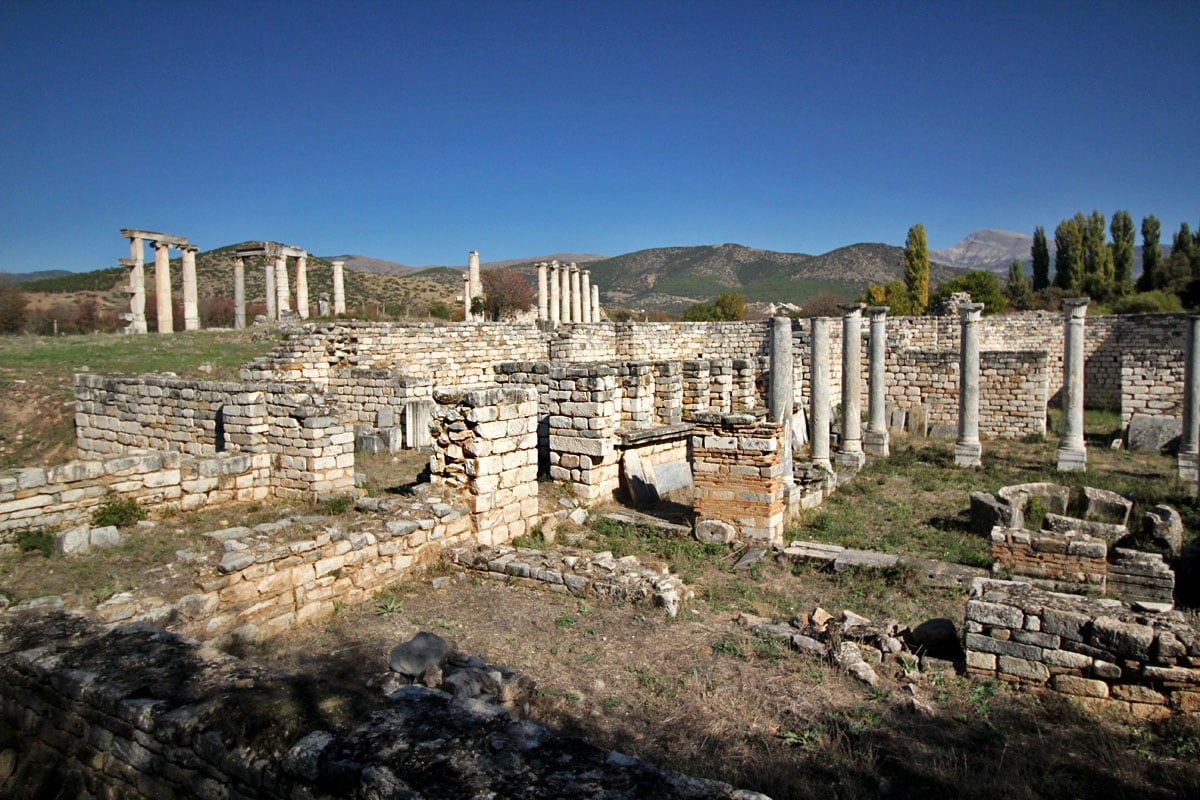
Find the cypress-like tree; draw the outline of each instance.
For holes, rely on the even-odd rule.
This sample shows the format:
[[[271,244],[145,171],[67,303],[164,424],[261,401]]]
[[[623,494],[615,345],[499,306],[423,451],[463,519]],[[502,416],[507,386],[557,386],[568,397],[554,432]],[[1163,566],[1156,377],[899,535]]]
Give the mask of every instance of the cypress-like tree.
[[[1010,265],[1006,289],[1006,294],[1010,308],[1014,310],[1027,310],[1032,307],[1033,294],[1025,275],[1022,263],[1019,259],[1014,259]]]
[[[1047,241],[1044,227],[1038,225],[1035,229],[1031,251],[1032,261],[1032,288],[1035,292],[1050,287],[1050,259]]]
[[[905,284],[917,314],[924,314],[928,307],[929,297],[929,263],[925,231],[922,224],[917,224],[909,228],[904,255]]]
[[[1159,288],[1157,274],[1161,259],[1160,237],[1161,231],[1160,223],[1153,214],[1142,219],[1141,229],[1143,241],[1142,264],[1142,274],[1139,279],[1136,287],[1139,292],[1147,292]]]
[[[1116,296],[1123,296],[1133,291],[1132,274],[1134,254],[1135,233],[1131,216],[1128,211],[1118,210],[1113,215],[1110,226],[1112,241],[1111,249],[1113,268],[1113,291]]]
[[[1055,285],[1067,292],[1081,288],[1084,272],[1083,237],[1086,220],[1080,212],[1075,218],[1063,220],[1055,230],[1056,251],[1055,262]]]

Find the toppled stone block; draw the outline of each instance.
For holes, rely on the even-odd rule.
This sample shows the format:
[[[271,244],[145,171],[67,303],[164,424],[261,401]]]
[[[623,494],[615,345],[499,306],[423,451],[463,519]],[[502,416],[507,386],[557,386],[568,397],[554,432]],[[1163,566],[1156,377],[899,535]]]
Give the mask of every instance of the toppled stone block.
[[[970,507],[971,529],[973,533],[983,536],[989,535],[993,527],[999,525],[1005,527],[1021,527],[1013,524],[1013,508],[1008,503],[1004,502],[991,493],[981,492],[971,492],[970,497]]]
[[[1165,551],[1169,557],[1176,558],[1181,555],[1183,540],[1183,523],[1179,512],[1170,506],[1160,504],[1153,507],[1146,512],[1142,521],[1142,534],[1149,544]]]
[[[697,524],[695,530],[695,536],[698,541],[707,544],[728,544],[734,541],[736,537],[736,529],[728,523],[718,520],[704,520]]]
[[[1083,487],[1082,491],[1084,520],[1094,521],[1124,526],[1128,525],[1129,517],[1133,507],[1133,501],[1115,492],[1089,487]]]
[[[1130,419],[1126,439],[1128,449],[1132,451],[1160,452],[1176,450],[1182,433],[1182,418],[1174,416],[1154,416],[1142,414],[1134,414]]]

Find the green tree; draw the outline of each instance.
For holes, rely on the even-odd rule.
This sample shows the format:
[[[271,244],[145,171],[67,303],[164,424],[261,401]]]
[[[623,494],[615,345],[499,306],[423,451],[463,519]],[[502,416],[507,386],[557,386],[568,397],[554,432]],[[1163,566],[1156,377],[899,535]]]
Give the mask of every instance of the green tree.
[[[1135,233],[1132,218],[1128,211],[1118,210],[1113,215],[1110,226],[1112,238],[1111,253],[1113,269],[1112,287],[1114,296],[1121,297],[1130,293],[1133,289],[1132,276],[1135,246]]]
[[[909,229],[904,253],[905,283],[914,313],[923,314],[929,308],[929,262],[925,230],[922,224],[916,224]]]
[[[1033,275],[1032,288],[1034,292],[1046,289],[1050,284],[1050,258],[1044,226],[1036,226],[1031,250]]]
[[[690,306],[684,310],[682,317],[683,321],[697,321],[701,322],[718,321],[720,320],[716,307],[714,303],[698,303]]]
[[[865,295],[859,299],[869,306],[888,306],[891,316],[912,316],[923,312],[915,310],[912,298],[907,287],[903,281],[897,279],[884,284],[869,284]]]
[[[1014,259],[1009,268],[1007,284],[1005,292],[1009,307],[1014,310],[1027,310],[1032,308],[1033,298],[1033,292],[1026,278],[1022,263],[1019,259]]]
[[[1106,299],[1112,294],[1112,276],[1113,270],[1111,252],[1107,246],[1106,217],[1095,209],[1086,219],[1078,214],[1076,218],[1077,223],[1082,219],[1082,236],[1084,275],[1081,286],[1084,292],[1095,299]]]
[[[930,299],[935,303],[947,299],[953,292],[965,292],[970,294],[973,302],[984,303],[983,314],[988,315],[1001,313],[1007,310],[1007,298],[1000,286],[997,276],[990,271],[972,270],[952,279],[947,280],[938,285]]]
[[[1161,261],[1161,251],[1160,242],[1161,228],[1160,223],[1153,214],[1142,219],[1141,229],[1143,241],[1142,264],[1142,274],[1137,283],[1137,291],[1142,292],[1151,291],[1157,288],[1161,288],[1157,275]]]
[[[745,298],[744,294],[732,292],[725,292],[718,295],[714,301],[714,305],[717,311],[719,319],[731,321],[745,319]]]
[[[452,309],[445,301],[434,301],[429,305],[428,312],[431,317],[446,320],[450,320],[452,316]]]
[[[1081,287],[1084,271],[1083,244],[1083,230],[1086,225],[1085,217],[1080,213],[1072,219],[1063,220],[1055,229],[1055,244],[1056,248],[1055,265],[1055,285],[1065,291],[1077,290]]]

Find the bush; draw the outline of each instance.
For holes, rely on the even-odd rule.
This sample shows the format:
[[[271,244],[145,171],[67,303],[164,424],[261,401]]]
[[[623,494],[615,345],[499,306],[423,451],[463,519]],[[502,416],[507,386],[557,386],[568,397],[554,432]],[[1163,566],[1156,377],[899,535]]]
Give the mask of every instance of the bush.
[[[1163,290],[1156,290],[1127,296],[1113,303],[1112,309],[1115,314],[1170,313],[1183,311],[1183,307],[1179,297],[1175,293]]]
[[[27,299],[23,292],[14,284],[4,281],[0,281],[0,333],[19,333],[25,328]]]
[[[119,499],[114,498],[108,501],[94,512],[92,516],[92,524],[99,527],[109,526],[126,527],[146,518],[146,511],[131,498]]]
[[[50,557],[53,552],[54,537],[52,532],[44,528],[31,528],[17,531],[15,537],[15,544],[21,552],[41,552],[45,557]]]

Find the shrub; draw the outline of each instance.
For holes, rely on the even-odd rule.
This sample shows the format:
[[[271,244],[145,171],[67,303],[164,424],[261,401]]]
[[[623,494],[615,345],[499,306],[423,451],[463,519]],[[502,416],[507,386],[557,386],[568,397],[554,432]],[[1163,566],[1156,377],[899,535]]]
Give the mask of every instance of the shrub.
[[[353,502],[351,497],[347,495],[340,495],[324,501],[323,506],[325,513],[332,515],[338,515],[347,512],[352,508]]]
[[[1179,296],[1172,292],[1160,290],[1126,296],[1115,302],[1112,307],[1113,312],[1119,314],[1164,313],[1181,312],[1183,308]]]
[[[47,557],[52,556],[54,538],[53,533],[45,528],[30,528],[15,532],[15,544],[21,552],[40,552]]]
[[[121,499],[114,498],[108,501],[94,512],[92,516],[92,524],[96,526],[107,526],[126,527],[146,518],[146,511],[131,498]]]

